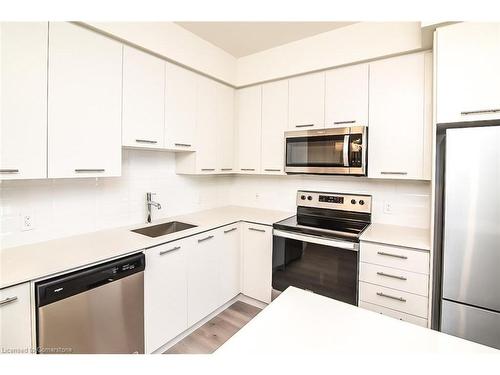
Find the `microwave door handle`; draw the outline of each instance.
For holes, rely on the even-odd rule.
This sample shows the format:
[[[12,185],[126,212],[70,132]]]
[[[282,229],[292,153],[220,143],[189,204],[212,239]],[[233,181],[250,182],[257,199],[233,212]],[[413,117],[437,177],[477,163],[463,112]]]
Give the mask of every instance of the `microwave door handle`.
[[[344,137],[343,152],[343,161],[344,167],[348,167],[350,166],[349,155],[349,134],[346,134]]]

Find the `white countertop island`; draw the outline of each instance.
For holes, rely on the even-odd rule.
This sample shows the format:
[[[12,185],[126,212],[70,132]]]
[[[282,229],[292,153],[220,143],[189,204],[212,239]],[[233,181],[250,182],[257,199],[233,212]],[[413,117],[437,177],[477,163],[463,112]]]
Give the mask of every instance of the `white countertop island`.
[[[455,354],[464,353],[471,354],[488,353],[500,356],[500,351],[455,337],[398,320],[315,294],[292,287],[290,287],[224,344],[215,353],[222,356],[262,354],[284,354],[291,355],[345,353],[386,354],[401,353],[405,354],[424,353],[446,353]]]

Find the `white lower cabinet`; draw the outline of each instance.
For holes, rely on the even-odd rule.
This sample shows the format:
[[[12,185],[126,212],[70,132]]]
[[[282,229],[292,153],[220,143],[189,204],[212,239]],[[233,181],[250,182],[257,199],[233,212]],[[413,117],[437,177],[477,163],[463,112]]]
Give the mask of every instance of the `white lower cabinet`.
[[[243,235],[243,240],[242,244],[243,250],[243,294],[266,303],[271,303],[272,277],[272,227],[264,225],[249,223],[243,223],[242,227]]]
[[[145,290],[144,296],[145,338],[146,352],[151,353],[187,329],[187,262],[188,254],[193,246],[192,238],[188,238],[148,249],[146,253]]]
[[[359,298],[359,306],[389,316],[423,326],[427,326],[429,297],[429,253],[415,249],[361,241],[360,247]]]
[[[29,353],[32,347],[31,324],[31,313],[30,286],[29,282],[0,290],[0,353],[5,352],[12,352]]]
[[[222,228],[218,230],[219,234],[218,254],[219,272],[219,305],[222,305],[230,300],[239,294],[241,290],[241,223],[236,223]]]
[[[424,327],[427,327],[427,319],[421,318],[413,315],[407,314],[381,306],[366,302],[360,300],[359,307],[385,315],[399,320],[404,321]]]
[[[220,300],[218,286],[219,288],[219,255],[218,246],[220,234],[217,230],[212,230],[193,237],[193,245],[189,252],[188,261],[188,325],[191,326],[199,321],[208,315],[218,307]]]

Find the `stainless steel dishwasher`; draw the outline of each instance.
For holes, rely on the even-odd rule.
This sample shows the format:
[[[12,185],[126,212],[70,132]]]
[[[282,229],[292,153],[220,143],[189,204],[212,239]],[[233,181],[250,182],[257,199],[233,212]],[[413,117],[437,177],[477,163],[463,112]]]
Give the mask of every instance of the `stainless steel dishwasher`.
[[[37,348],[39,354],[52,353],[144,353],[144,279],[145,259],[144,254],[137,254],[54,278],[36,283],[37,321]]]

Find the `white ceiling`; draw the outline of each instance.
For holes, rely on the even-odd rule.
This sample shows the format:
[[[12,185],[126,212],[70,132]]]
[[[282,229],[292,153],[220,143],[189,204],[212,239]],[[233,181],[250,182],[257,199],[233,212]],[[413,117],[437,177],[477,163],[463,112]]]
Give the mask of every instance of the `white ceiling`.
[[[175,22],[180,26],[199,36],[203,39],[219,47],[227,52],[237,58],[248,55],[294,41],[353,24],[355,22]]]

